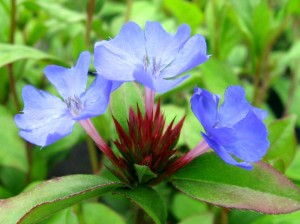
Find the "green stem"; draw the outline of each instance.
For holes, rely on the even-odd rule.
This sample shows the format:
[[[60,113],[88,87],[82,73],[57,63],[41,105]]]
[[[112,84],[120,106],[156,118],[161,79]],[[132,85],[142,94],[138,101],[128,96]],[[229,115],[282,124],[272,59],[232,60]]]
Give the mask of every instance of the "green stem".
[[[96,150],[97,150],[92,139],[91,139],[88,135],[86,139],[89,155],[90,160],[93,174],[97,174],[98,172],[98,162]]]
[[[220,220],[220,224],[228,224],[228,218],[229,210],[226,208],[222,207],[221,209]]]
[[[28,163],[28,174],[27,172],[25,179],[26,177],[25,181],[28,185],[31,181],[32,165],[33,162],[32,161],[33,157],[32,152],[32,144],[31,144],[27,142],[26,143],[26,156]]]
[[[269,56],[271,52],[273,46],[278,38],[285,28],[289,20],[289,16],[284,19],[285,20],[281,23],[279,28],[265,48],[257,64],[256,75],[254,86],[255,89],[253,99],[253,105],[258,106],[264,101],[270,84],[271,78],[269,69],[268,64],[269,66]]]
[[[294,99],[295,98],[296,88],[298,82],[297,71],[299,71],[299,64],[297,63],[295,63],[295,67],[291,68],[291,77],[289,90],[288,95],[288,99],[289,99],[286,104],[283,116],[287,116],[288,115]],[[299,21],[295,19],[293,23],[293,32],[294,40],[297,40],[298,38],[298,33]]]
[[[19,102],[16,89],[15,80],[13,72],[13,64],[8,64],[7,67],[9,77],[10,89],[11,93],[13,97],[14,103],[18,112],[21,110],[20,102]],[[11,0],[11,7],[10,20],[10,24],[9,43],[14,44],[15,37],[16,21],[16,0]],[[26,155],[28,163],[29,169],[28,167],[28,172],[26,175],[26,183],[30,183],[31,181],[32,160],[32,146],[30,143],[26,143]]]
[[[9,78],[10,90],[13,97],[14,103],[18,112],[21,110],[20,102],[19,102],[15,86],[15,81],[13,71],[13,65],[8,63],[7,68]],[[12,44],[14,44],[15,33],[16,23],[16,0],[11,0],[11,4],[10,23],[10,27],[9,38],[9,42]]]
[[[9,41],[10,43],[14,43],[15,30],[16,24],[16,0],[11,0],[11,5],[10,22],[10,26],[11,30],[10,28]]]
[[[145,219],[145,214],[144,209],[143,211],[140,207],[136,206],[135,209],[135,211],[134,224],[142,224],[140,223],[147,224],[152,224],[152,222],[148,222],[150,221]]]
[[[131,0],[127,0],[127,8],[125,14],[125,22],[129,21],[130,19],[132,9],[133,1]]]
[[[91,31],[92,23],[93,14],[95,6],[95,0],[90,0],[88,6],[87,13],[87,17],[86,32],[85,39],[86,47],[89,47],[90,43],[90,35]]]

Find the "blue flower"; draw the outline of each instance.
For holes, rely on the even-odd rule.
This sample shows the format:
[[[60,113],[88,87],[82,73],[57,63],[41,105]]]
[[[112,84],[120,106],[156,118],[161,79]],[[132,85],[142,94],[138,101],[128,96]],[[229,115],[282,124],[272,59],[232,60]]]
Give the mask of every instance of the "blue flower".
[[[158,22],[147,22],[144,31],[134,22],[128,22],[122,28],[120,32],[114,39],[107,41],[103,41],[95,43],[95,67],[98,73],[104,76],[106,79],[119,81],[123,82],[128,81],[136,81],[144,85],[157,92],[162,93],[167,91],[176,86],[190,76],[188,75],[177,78],[177,76],[187,71],[204,62],[208,59],[206,52],[206,46],[205,39],[200,35],[195,35],[190,38],[190,29],[188,25],[181,25],[178,29],[175,35],[168,34]]]
[[[245,98],[245,93],[242,87],[236,86],[231,86],[226,90],[224,102],[219,108],[219,97],[205,90],[196,87],[193,97],[191,99],[191,104],[192,110],[199,121],[200,121],[204,128],[206,133],[202,133],[204,139],[207,143],[226,163],[238,166],[247,169],[251,169],[252,167],[251,163],[258,161],[265,155],[269,146],[268,135],[267,129],[262,120],[267,116],[267,112],[258,108],[252,106]]]
[[[42,146],[46,146],[71,133],[74,125],[76,121],[84,120],[104,113],[107,107],[112,86],[111,81],[104,80],[101,76],[97,76],[87,91],[85,91],[87,83],[89,65],[90,61],[90,56],[89,52],[82,52],[75,67],[70,68],[66,68],[54,65],[47,66],[44,71],[47,78],[52,83],[63,98],[63,101],[59,98],[45,91],[37,89],[29,84],[23,88],[22,95],[24,102],[24,108],[23,113],[15,116],[15,121],[20,130],[19,134],[28,141],[34,144]]]

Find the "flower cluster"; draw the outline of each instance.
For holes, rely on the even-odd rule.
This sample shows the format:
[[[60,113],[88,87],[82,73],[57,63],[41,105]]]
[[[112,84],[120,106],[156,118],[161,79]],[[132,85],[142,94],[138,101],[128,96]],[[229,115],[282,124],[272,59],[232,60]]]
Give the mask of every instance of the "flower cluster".
[[[147,22],[144,31],[134,22],[128,22],[123,27],[120,32],[115,38],[108,41],[100,41],[95,44],[94,59],[96,76],[92,84],[86,89],[90,58],[89,52],[81,53],[75,66],[71,68],[66,68],[54,65],[47,66],[44,71],[47,78],[55,87],[62,99],[29,85],[23,88],[24,109],[21,114],[15,115],[15,121],[20,130],[20,135],[29,142],[44,147],[71,133],[75,123],[78,122],[91,137],[100,149],[110,160],[115,167],[109,169],[122,180],[131,185],[139,183],[154,185],[211,148],[227,163],[251,170],[251,163],[260,160],[268,148],[267,131],[263,121],[266,116],[266,112],[252,106],[246,101],[244,90],[238,86],[229,87],[225,94],[225,103],[219,108],[219,96],[197,87],[191,99],[192,110],[206,131],[202,135],[204,139],[192,150],[182,156],[174,148],[179,137],[184,118],[176,125],[171,124],[166,125],[159,103],[155,107],[154,102],[155,92],[162,93],[168,91],[187,79],[189,75],[178,77],[183,73],[208,60],[205,39],[200,35],[195,35],[190,38],[190,29],[188,25],[181,25],[175,35],[168,34],[158,22]],[[103,140],[92,124],[90,118],[104,113],[108,105],[111,92],[115,90],[124,82],[135,81],[145,86],[145,103],[146,113],[142,114],[139,108],[136,113],[132,108],[129,112],[128,132],[114,119],[116,130],[120,139],[114,142],[120,153],[116,155],[110,147]]]

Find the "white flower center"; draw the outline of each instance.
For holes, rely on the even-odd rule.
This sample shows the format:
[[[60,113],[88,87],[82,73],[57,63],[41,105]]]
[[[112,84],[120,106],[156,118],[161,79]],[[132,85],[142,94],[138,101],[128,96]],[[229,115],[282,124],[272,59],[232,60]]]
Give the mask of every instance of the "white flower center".
[[[149,72],[150,72],[151,75],[155,78],[157,78],[158,77],[160,73],[161,61],[157,61],[155,57],[152,58],[152,61],[146,54],[143,59],[144,67],[144,71]],[[147,70],[150,69],[150,71]]]
[[[65,99],[65,102],[67,106],[67,107],[73,116],[78,116],[83,108],[83,106],[81,101],[79,97],[75,95],[72,97],[67,97],[69,98]]]

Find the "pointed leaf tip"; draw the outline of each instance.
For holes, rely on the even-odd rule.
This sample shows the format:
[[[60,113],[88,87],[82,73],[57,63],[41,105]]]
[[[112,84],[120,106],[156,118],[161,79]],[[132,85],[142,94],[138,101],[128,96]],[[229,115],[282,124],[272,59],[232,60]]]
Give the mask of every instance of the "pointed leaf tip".
[[[245,170],[225,163],[213,153],[208,153],[199,157],[173,175],[171,180],[175,187],[184,193],[196,199],[210,203],[230,208],[253,210],[268,214],[274,214],[289,213],[300,209],[300,191],[294,184],[283,175],[266,163],[261,162],[254,164],[254,169],[250,171]]]

